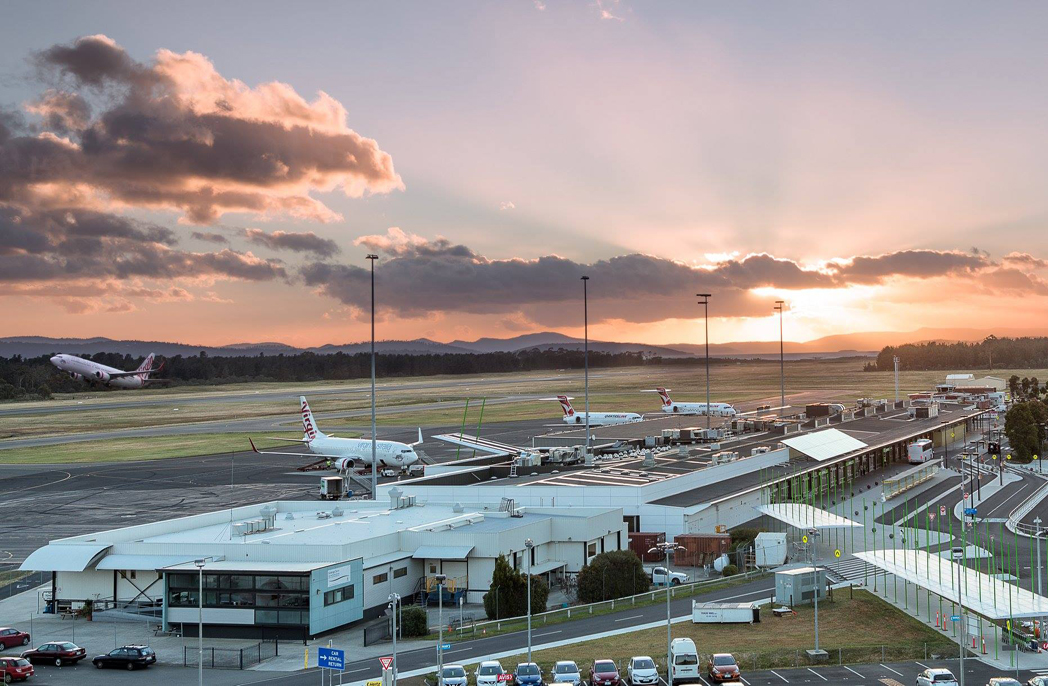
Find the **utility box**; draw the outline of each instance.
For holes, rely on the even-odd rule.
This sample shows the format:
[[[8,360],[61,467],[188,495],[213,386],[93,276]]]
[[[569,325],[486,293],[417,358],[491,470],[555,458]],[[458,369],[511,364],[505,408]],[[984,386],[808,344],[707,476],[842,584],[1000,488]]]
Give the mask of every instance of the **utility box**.
[[[775,572],[776,602],[790,606],[805,604],[813,602],[815,592],[818,591],[820,600],[826,596],[826,570],[822,568],[814,569],[808,566]]]
[[[692,606],[692,623],[760,623],[760,608],[754,603],[729,603],[701,602],[693,601]]]
[[[320,499],[325,500],[331,499],[336,500],[345,497],[345,481],[343,477],[339,476],[326,476],[321,478],[320,489]]]
[[[785,564],[788,551],[786,533],[770,532],[760,532],[755,539],[755,565],[762,568],[780,566]]]

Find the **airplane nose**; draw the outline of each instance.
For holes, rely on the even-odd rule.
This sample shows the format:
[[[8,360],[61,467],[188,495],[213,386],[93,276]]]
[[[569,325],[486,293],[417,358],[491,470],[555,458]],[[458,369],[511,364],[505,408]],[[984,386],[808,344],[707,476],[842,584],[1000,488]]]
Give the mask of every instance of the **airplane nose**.
[[[57,365],[61,360],[60,355],[56,355],[50,358],[50,362]]]

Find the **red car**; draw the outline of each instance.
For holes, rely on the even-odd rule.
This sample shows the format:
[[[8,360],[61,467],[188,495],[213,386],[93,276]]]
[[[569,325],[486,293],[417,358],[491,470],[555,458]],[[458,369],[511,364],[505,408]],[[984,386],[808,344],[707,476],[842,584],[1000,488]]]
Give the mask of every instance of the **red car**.
[[[737,681],[741,678],[741,673],[738,665],[734,657],[731,654],[725,653],[713,655],[709,663],[708,672],[709,679],[714,682]]]
[[[591,678],[590,680],[591,686],[621,686],[621,680],[615,662],[611,660],[595,660],[591,667],[590,674]]]
[[[12,657],[0,657],[0,672],[5,683],[10,683],[13,681],[23,681],[34,675],[34,669],[31,663],[27,659]]]
[[[31,639],[30,634],[18,630],[13,628],[0,628],[0,649],[4,649],[20,645],[28,645]]]
[[[56,666],[61,666],[65,664],[75,664],[86,657],[86,650],[70,642],[48,642],[32,650],[23,651],[21,657],[27,659],[31,662],[47,662],[52,663]]]

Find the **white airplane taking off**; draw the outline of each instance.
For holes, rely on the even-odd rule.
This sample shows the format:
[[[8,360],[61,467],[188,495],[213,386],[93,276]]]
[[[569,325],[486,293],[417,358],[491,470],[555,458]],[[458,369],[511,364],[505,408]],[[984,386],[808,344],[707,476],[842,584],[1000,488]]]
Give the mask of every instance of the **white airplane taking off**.
[[[705,415],[731,417],[738,413],[732,405],[725,403],[713,403],[697,402],[690,402],[680,403],[672,400],[667,389],[661,387],[656,389],[662,400],[662,412],[689,415]]]
[[[641,414],[633,413],[597,412],[588,412],[590,426],[604,426],[638,422],[642,420]],[[561,395],[556,397],[560,404],[564,413],[562,421],[567,424],[575,424],[582,425],[586,424],[587,412],[578,413],[574,410],[568,396]]]
[[[340,438],[322,433],[317,426],[305,397],[300,398],[304,439],[272,438],[276,440],[305,444],[313,455],[330,460],[333,467],[342,472],[348,472],[359,466],[370,466],[372,462],[372,441],[368,439],[358,439]],[[412,443],[384,440],[376,440],[376,456],[379,467],[388,467],[403,470],[420,460],[413,447],[422,444],[422,432],[419,428],[419,441]],[[261,451],[255,447],[253,440],[249,439],[253,452],[260,454],[282,455],[302,457],[301,453]]]
[[[50,358],[50,362],[58,369],[69,374],[72,378],[111,387],[130,389],[142,388],[155,383],[170,383],[169,379],[150,379],[150,374],[159,372],[163,364],[153,370],[154,354],[149,354],[137,370],[129,372],[110,367],[75,355],[63,354],[58,354]]]

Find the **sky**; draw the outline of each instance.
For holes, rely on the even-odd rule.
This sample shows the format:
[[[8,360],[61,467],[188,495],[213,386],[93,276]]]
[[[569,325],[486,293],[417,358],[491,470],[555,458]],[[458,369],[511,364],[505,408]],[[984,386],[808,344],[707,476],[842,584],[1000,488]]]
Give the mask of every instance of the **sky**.
[[[909,331],[928,326],[1024,327],[1048,315],[1048,134],[1048,52],[1042,48],[1048,5],[1033,2],[729,3],[522,0],[506,2],[301,3],[17,3],[6,7],[0,49],[0,335],[101,336],[208,344],[272,341],[304,346],[365,340],[370,333],[370,254],[375,254],[377,338],[450,340],[554,330],[582,335],[582,275],[588,276],[589,333],[593,338],[661,344],[702,342],[704,331],[695,293],[710,292],[710,340],[716,342],[778,338],[774,301],[785,300],[784,330],[788,341],[862,331]]]

